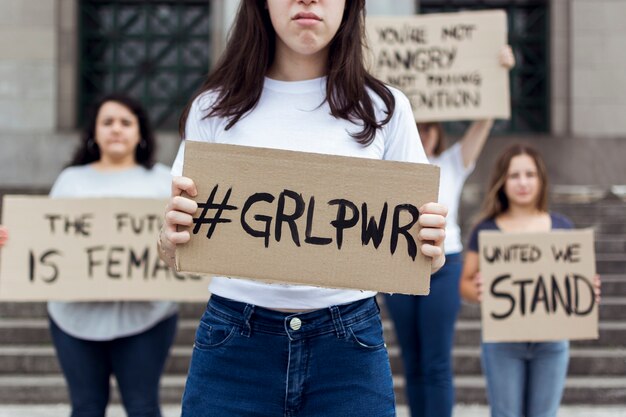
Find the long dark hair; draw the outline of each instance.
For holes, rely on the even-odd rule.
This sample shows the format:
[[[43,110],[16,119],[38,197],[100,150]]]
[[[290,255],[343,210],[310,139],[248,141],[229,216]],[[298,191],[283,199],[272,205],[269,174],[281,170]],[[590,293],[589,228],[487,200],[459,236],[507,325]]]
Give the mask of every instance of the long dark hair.
[[[539,152],[529,145],[523,144],[514,144],[504,150],[497,160],[491,174],[487,194],[484,200],[480,218],[481,220],[488,219],[494,219],[499,215],[507,211],[509,207],[509,202],[504,189],[511,160],[515,157],[521,155],[527,155],[532,158],[536,166],[541,185],[536,204],[536,208],[545,213],[548,209],[548,179],[547,170],[544,161]]]
[[[223,117],[229,119],[225,129],[229,129],[257,104],[261,96],[265,75],[272,62],[275,52],[275,32],[271,23],[265,0],[242,0],[226,48],[215,68],[182,113],[179,123],[179,131],[183,138],[185,134],[185,125],[193,100],[204,92],[213,91],[217,93],[217,98],[205,117]],[[381,82],[367,72],[363,63],[365,0],[347,0],[341,24],[329,47],[326,95],[333,117],[363,123],[363,130],[351,135],[361,144],[368,145],[373,141],[376,131],[390,121],[395,108],[395,100],[390,90]],[[381,98],[386,108],[386,118],[377,122],[372,100],[367,91],[367,87]]]
[[[422,130],[427,131],[433,128],[436,130],[437,142],[433,151],[433,156],[438,156],[442,154],[447,148],[447,143],[446,138],[445,131],[441,122],[417,122],[418,132]]]
[[[89,112],[83,130],[80,144],[75,153],[72,160],[68,166],[83,165],[98,161],[101,157],[99,148],[95,142],[95,134],[97,117],[101,107],[107,102],[116,102],[126,107],[137,117],[139,126],[140,136],[140,141],[135,150],[135,161],[147,169],[151,169],[155,163],[154,156],[156,149],[156,142],[152,128],[147,113],[139,102],[125,95],[117,93],[112,93],[103,97],[95,103]]]

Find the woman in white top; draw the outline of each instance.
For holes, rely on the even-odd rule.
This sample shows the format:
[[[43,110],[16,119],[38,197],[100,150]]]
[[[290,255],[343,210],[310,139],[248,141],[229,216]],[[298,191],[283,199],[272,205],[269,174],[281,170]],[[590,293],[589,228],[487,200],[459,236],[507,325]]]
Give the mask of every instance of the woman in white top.
[[[401,93],[384,85],[366,72],[362,59],[364,1],[323,0],[315,1],[278,0],[258,1],[246,0],[241,3],[224,56],[184,113],[181,122],[183,136],[188,140],[234,144],[378,159],[427,163],[408,101]],[[378,309],[373,292],[292,285],[274,285],[242,279],[214,277],[209,288],[212,295],[198,328],[183,401],[183,416],[343,416],[378,417],[395,416],[392,378]],[[176,245],[189,241],[190,233],[177,231],[177,226],[191,226],[197,203],[180,195],[184,192],[193,197],[198,193],[190,178],[174,177],[172,197],[165,216],[166,222],[159,239],[162,257],[172,264]],[[443,242],[446,208],[431,202],[420,209],[421,252],[432,259],[433,272],[444,263]],[[173,175],[181,175],[184,141],[173,167]]]
[[[176,331],[177,307],[173,302],[119,302],[49,302],[50,330],[60,364],[69,388],[73,417],[104,416],[109,399],[111,375],[115,375],[124,407],[129,417],[160,417],[159,396],[159,380]],[[171,177],[167,167],[154,163],[155,141],[146,113],[138,102],[123,95],[111,94],[99,101],[87,123],[81,142],[70,165],[57,178],[50,193],[51,198],[119,197],[165,198],[169,194]]]
[[[394,323],[403,358],[407,395],[412,417],[451,417],[454,403],[454,390],[452,374],[452,351],[456,318],[460,307],[459,284],[462,262],[461,230],[456,219],[464,182],[471,173],[493,125],[493,120],[482,120],[473,122],[459,141],[447,149],[441,123],[418,123],[420,137],[429,161],[441,168],[439,202],[448,208],[445,243],[446,265],[431,277],[431,291],[428,297],[401,295],[386,296],[385,301]],[[514,57],[510,46],[504,46],[498,58],[501,65],[509,70],[514,66]]]

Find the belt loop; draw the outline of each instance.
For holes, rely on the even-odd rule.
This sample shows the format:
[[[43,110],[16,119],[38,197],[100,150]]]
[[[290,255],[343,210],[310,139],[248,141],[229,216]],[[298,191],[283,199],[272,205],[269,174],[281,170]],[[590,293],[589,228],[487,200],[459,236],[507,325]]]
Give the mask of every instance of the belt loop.
[[[249,337],[251,333],[250,319],[253,313],[254,309],[254,305],[248,304],[247,303],[243,313],[243,322],[244,320],[242,331],[241,330],[241,335],[245,337]]]
[[[345,338],[346,336],[346,331],[342,321],[338,306],[331,306],[329,307],[335,328],[338,338]]]

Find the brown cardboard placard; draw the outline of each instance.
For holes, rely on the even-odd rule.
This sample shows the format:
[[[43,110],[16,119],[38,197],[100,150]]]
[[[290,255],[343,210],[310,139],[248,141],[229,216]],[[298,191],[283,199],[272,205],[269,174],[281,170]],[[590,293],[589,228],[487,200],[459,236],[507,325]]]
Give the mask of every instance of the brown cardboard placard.
[[[7,243],[0,251],[0,301],[44,301],[49,300],[72,301],[163,300],[205,301],[208,297],[208,278],[176,274],[158,258],[156,243],[166,201],[161,199],[102,198],[94,199],[52,199],[41,196],[4,196],[2,224],[9,229],[10,237]]]
[[[395,86],[405,93],[410,100],[416,121],[440,121],[465,119],[510,118],[509,73],[498,63],[498,56],[502,47],[507,44],[507,30],[506,13],[501,10],[493,10],[391,17],[367,17],[366,26],[370,52],[368,56],[370,71],[385,83]]]
[[[184,176],[193,179],[198,189],[197,201],[200,205],[195,218],[191,242],[177,248],[177,267],[179,271],[249,278],[269,282],[297,283],[325,287],[362,289],[396,293],[427,294],[429,290],[430,261],[421,254],[418,238],[417,210],[425,203],[436,200],[438,194],[439,168],[430,165],[376,160],[188,141],[185,150]]]
[[[522,342],[591,339],[598,339],[598,306],[595,300],[593,281],[595,274],[594,240],[592,230],[556,230],[544,233],[506,233],[494,231],[483,231],[479,233],[480,257],[480,271],[483,282],[483,299],[481,305],[483,342]]]

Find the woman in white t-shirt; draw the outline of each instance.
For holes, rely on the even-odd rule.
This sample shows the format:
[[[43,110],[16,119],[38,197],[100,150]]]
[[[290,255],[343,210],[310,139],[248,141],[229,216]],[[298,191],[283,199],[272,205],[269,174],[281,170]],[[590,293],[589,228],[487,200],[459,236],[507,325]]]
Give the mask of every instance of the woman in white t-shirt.
[[[493,125],[493,120],[473,121],[459,142],[446,149],[443,127],[440,123],[418,123],[419,134],[429,161],[441,168],[439,202],[448,208],[445,243],[446,264],[431,279],[431,290],[428,297],[401,295],[385,296],[386,304],[394,323],[403,358],[407,395],[412,417],[451,417],[454,403],[454,390],[452,374],[452,350],[454,339],[454,328],[460,305],[459,285],[462,263],[462,251],[461,232],[457,220],[457,214],[464,182],[471,173]],[[515,61],[511,48],[505,45],[498,56],[500,64],[507,69],[513,68]]]
[[[407,98],[397,91],[386,86],[366,72],[363,61],[364,0],[324,0],[312,1],[278,0],[256,1],[246,0],[241,3],[224,55],[184,113],[181,121],[182,135],[188,140],[233,144],[377,159],[427,163]],[[197,331],[182,407],[183,417],[218,416],[332,416],[395,417],[393,385],[378,307],[371,291],[330,289],[300,285],[274,285],[243,279],[214,277],[210,285],[212,295]],[[177,226],[191,226],[198,204],[181,193],[196,197],[197,191],[192,179],[175,176],[172,197],[165,216],[166,222],[159,239],[162,257],[172,265],[176,245],[189,241],[190,233],[177,231]],[[439,204],[429,203],[419,209],[421,252],[432,259],[432,268],[435,272],[444,263],[443,242],[446,208]],[[182,174],[184,141],[172,169],[174,176]]]

